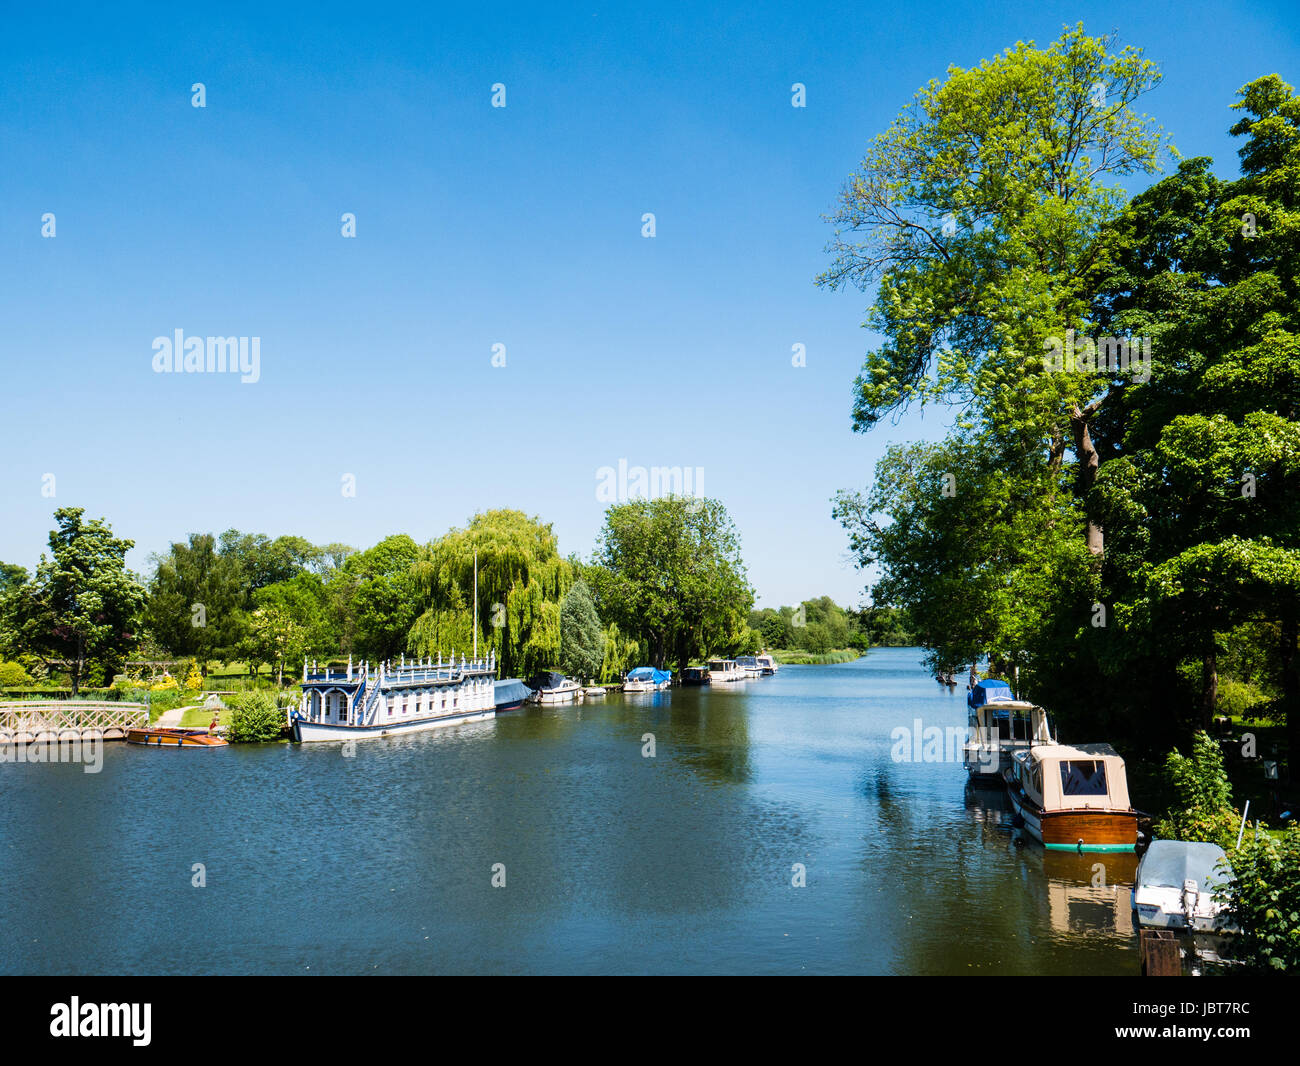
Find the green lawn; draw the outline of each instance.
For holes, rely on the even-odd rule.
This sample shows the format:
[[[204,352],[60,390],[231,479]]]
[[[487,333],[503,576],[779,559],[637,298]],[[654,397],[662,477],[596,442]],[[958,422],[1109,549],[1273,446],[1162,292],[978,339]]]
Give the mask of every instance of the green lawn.
[[[209,727],[213,712],[209,709],[204,707],[196,707],[185,710],[180,723],[182,728]],[[219,711],[219,726],[229,726],[232,712],[228,707]]]

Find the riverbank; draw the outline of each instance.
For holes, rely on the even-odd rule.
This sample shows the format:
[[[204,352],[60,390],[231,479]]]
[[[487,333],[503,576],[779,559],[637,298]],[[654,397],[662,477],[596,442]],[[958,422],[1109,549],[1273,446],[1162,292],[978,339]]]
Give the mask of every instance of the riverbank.
[[[779,649],[769,652],[778,663],[784,665],[826,665],[853,662],[867,653],[857,648],[832,650],[824,653],[814,653],[799,649]]]

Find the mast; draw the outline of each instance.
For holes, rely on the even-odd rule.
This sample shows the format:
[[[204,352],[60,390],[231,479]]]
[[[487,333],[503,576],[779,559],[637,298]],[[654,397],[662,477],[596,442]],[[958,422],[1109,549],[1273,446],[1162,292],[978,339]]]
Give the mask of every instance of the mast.
[[[477,638],[478,616],[477,587],[477,552],[475,549],[474,556],[474,604],[473,627],[473,658],[477,661]]]

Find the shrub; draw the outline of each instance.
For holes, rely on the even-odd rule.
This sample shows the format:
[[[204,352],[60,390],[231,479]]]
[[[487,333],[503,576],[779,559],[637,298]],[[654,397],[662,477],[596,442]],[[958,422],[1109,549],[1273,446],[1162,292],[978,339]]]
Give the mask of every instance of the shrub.
[[[1234,876],[1215,896],[1226,903],[1226,916],[1239,927],[1240,933],[1230,939],[1227,948],[1230,957],[1244,963],[1251,971],[1295,975],[1300,973],[1300,830],[1299,826],[1286,831],[1277,839],[1264,835],[1258,840],[1247,840],[1230,856]]]
[[[273,694],[260,691],[239,692],[230,698],[229,704],[232,709],[228,737],[234,743],[255,743],[279,740],[285,723],[285,713],[277,707],[277,700]]]
[[[196,692],[202,691],[204,682],[202,675],[195,661],[191,660],[187,677],[184,686],[187,691]]]
[[[172,690],[177,690],[179,687],[175,678],[169,675],[150,686],[151,690],[157,692],[162,692]]]
[[[0,688],[19,686],[29,684],[32,680],[22,665],[16,662],[0,662]]]
[[[1176,749],[1167,756],[1165,770],[1166,778],[1177,798],[1176,804],[1153,827],[1157,836],[1165,839],[1214,842],[1229,852],[1235,844],[1240,816],[1231,804],[1231,788],[1218,744],[1203,731],[1195,734],[1191,756],[1184,757]]]
[[[1247,682],[1240,682],[1227,677],[1218,679],[1217,709],[1220,714],[1236,717],[1244,717],[1257,714],[1269,701],[1268,697],[1254,684]]]

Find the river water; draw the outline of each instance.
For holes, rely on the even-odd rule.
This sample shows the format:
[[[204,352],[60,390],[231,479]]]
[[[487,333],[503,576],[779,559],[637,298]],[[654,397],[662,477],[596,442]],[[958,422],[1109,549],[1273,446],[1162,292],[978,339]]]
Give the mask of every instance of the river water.
[[[1135,974],[1139,965],[1128,903],[1135,865],[1133,857],[1059,854],[1013,840],[1001,795],[968,789],[961,761],[898,761],[892,730],[965,725],[964,691],[941,687],[922,670],[916,649],[876,649],[854,664],[782,667],[775,678],[512,712],[485,723],[400,738],[358,742],[350,758],[335,744],[156,750],[108,744],[99,774],[74,764],[0,764],[0,973],[379,973]]]

